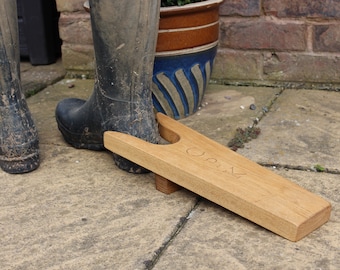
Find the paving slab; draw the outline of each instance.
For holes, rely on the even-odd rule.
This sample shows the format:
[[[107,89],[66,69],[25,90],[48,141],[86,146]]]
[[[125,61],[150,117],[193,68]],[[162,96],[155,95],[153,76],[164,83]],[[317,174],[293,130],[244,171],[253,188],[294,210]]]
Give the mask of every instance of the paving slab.
[[[259,163],[278,164],[285,166],[298,166],[306,168],[314,168],[315,165],[320,165],[326,169],[340,173],[340,92],[334,92],[311,90],[285,90],[277,99],[271,108],[269,113],[260,121],[261,135],[255,140],[248,143],[244,149],[239,149],[239,153]]]
[[[26,96],[31,96],[45,88],[50,85],[64,78],[66,72],[63,67],[61,59],[58,59],[55,63],[48,65],[43,65],[33,66],[30,62],[26,61],[20,62],[21,79],[22,89]]]
[[[238,216],[183,189],[170,195],[165,195],[155,190],[153,174],[133,175],[120,170],[114,165],[111,153],[104,151],[99,152],[75,149],[66,144],[57,128],[54,113],[57,103],[64,98],[71,97],[87,98],[92,92],[93,80],[64,80],[49,86],[28,100],[28,104],[38,129],[40,141],[41,165],[36,171],[21,175],[10,175],[0,171],[2,186],[0,193],[0,269],[194,269],[311,269],[315,266],[324,269],[339,269],[339,253],[339,175],[335,174],[284,170],[276,171],[331,201],[333,207],[332,216],[329,222],[299,242],[292,243]],[[225,145],[232,138],[237,127],[246,127],[263,115],[263,107],[270,107],[282,97],[281,90],[272,88],[244,88],[210,85],[201,109],[197,114],[180,121]],[[265,122],[276,112],[272,110],[260,122],[262,133],[254,142],[261,144],[261,136],[267,132]],[[247,144],[244,150],[251,158],[251,152],[257,147]],[[286,100],[296,93],[284,91]],[[256,110],[248,109],[251,104],[256,104]]]
[[[70,147],[42,145],[41,150],[46,154],[41,167],[36,171],[26,175],[6,175],[1,173],[2,188],[0,192],[0,241],[1,245],[0,258],[0,269],[143,269],[154,256],[156,251],[164,244],[195,204],[196,200],[195,196],[184,190],[172,196],[167,196],[155,190],[152,174],[143,176],[131,175],[115,168],[111,156],[104,152],[98,153],[81,150],[76,151]]]
[[[193,129],[218,142],[223,145],[227,145],[230,140],[234,137],[236,128],[245,128],[252,125],[256,119],[260,119],[263,115],[263,108],[269,108],[281,91],[279,88],[260,87],[239,87],[211,84],[208,87],[202,102],[202,105],[198,111],[198,112],[191,116],[180,120],[182,123]],[[254,105],[254,109],[250,109],[250,105]]]
[[[0,171],[1,186],[0,195],[0,269],[144,269],[156,255],[157,251],[171,236],[196,203],[196,196],[184,189],[171,197],[159,192],[154,188],[154,178],[152,174],[140,175],[133,175],[120,170],[114,165],[112,154],[105,151],[100,152],[74,149],[63,141],[55,123],[54,112],[57,102],[66,97],[85,97],[92,91],[93,81],[73,81],[65,80],[48,88],[27,100],[38,129],[40,140],[41,165],[37,170],[27,174],[10,175]]]
[[[154,269],[269,269],[340,269],[340,263],[340,210],[339,175],[291,170],[273,170],[278,174],[325,198],[331,202],[333,209],[330,221],[301,240],[295,243],[274,234],[238,216],[231,212],[203,199],[191,214],[190,218],[181,231],[161,256]]]

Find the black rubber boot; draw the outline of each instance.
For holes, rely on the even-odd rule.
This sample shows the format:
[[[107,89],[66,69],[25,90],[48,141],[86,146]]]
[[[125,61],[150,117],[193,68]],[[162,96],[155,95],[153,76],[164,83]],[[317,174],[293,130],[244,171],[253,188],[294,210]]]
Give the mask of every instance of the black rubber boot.
[[[96,62],[96,78],[92,95],[87,101],[73,98],[61,101],[56,108],[56,118],[59,129],[68,143],[77,148],[83,148],[93,150],[103,150],[103,132],[110,130],[123,132],[153,143],[157,143],[158,135],[152,103],[151,94],[151,84],[159,15],[159,0],[126,0],[122,1],[102,0],[94,0],[90,2],[91,20]],[[146,172],[143,168],[120,157],[114,155],[115,161],[119,168],[135,173]]]
[[[0,94],[0,167],[6,172],[15,174],[29,172],[35,169],[39,166],[39,162],[38,135],[21,88],[20,73],[20,58],[18,34],[17,12],[16,1],[10,0],[2,0],[0,3]]]

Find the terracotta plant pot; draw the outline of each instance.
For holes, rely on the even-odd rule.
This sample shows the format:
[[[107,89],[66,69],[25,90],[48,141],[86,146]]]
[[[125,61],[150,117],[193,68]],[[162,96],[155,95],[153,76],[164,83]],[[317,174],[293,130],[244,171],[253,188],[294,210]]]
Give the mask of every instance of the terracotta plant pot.
[[[211,74],[214,59],[216,55],[219,33],[219,5],[224,0],[207,0],[207,1],[190,4],[178,7],[162,7],[160,13],[159,29],[153,75],[153,103],[156,110],[164,113],[173,118],[178,119],[186,117],[196,112],[200,104]]]

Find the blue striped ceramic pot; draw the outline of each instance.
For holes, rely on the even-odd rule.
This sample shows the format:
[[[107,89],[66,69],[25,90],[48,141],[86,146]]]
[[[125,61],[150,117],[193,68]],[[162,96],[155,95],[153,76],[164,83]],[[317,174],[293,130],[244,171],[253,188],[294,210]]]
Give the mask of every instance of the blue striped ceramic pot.
[[[174,55],[168,55],[156,56],[154,67],[153,83],[152,90],[153,103],[156,110],[176,119],[184,118],[196,112],[201,102],[205,92],[206,87],[209,81],[213,64],[217,49],[217,44],[215,43],[208,46],[204,46],[204,48],[197,48],[197,50],[188,50],[180,54]]]
[[[207,0],[207,1],[191,4],[180,7],[161,8],[160,22],[154,66],[152,92],[153,103],[156,110],[165,114],[175,119],[180,119],[195,113],[200,105],[210,78],[214,60],[217,50],[219,31],[219,5],[223,0]]]

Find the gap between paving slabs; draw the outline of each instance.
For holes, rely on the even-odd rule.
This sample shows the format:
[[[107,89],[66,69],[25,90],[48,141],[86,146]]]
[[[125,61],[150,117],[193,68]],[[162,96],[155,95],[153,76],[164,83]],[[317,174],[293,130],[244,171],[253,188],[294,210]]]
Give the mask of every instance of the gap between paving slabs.
[[[193,207],[188,213],[185,217],[182,217],[175,227],[174,229],[169,236],[164,242],[161,247],[154,252],[154,255],[152,259],[144,262],[145,266],[147,270],[153,269],[163,254],[182,230],[190,219],[193,213],[195,212],[202,201],[202,199],[200,196],[196,196],[196,201]]]
[[[263,106],[261,108],[254,119],[252,124],[244,128],[240,127],[236,128],[235,135],[227,144],[228,147],[236,152],[239,148],[244,148],[247,143],[255,139],[261,135],[261,128],[257,126],[261,121],[270,111],[272,107],[280,96],[286,89],[283,87],[279,87],[280,91],[270,100]],[[284,164],[265,162],[258,162],[259,165],[276,169],[286,169],[304,171],[312,171],[321,173],[340,174],[340,171],[337,169],[327,168],[320,164],[315,164],[311,167],[298,165]],[[255,104],[250,105],[250,109],[256,108]]]
[[[253,121],[253,123],[244,129],[240,127],[236,129],[235,136],[228,142],[227,146],[231,149],[235,151],[236,151],[240,148],[244,148],[245,144],[256,138],[260,135],[261,131],[261,129],[257,126],[265,115],[269,112],[272,106],[280,95],[283,93],[284,89],[285,88],[281,88],[280,92],[275,95],[273,99],[269,101],[266,105],[262,107]],[[251,103],[250,108],[252,110],[256,108],[256,104],[252,104]]]
[[[245,149],[240,149],[241,154],[263,166],[291,169],[303,171],[312,171],[322,173],[340,174],[337,159],[337,151],[339,139],[338,124],[337,118],[338,114],[337,108],[339,104],[338,94],[334,91],[314,90],[302,89],[304,90],[286,89],[274,104],[270,112],[270,116],[260,123],[262,134],[259,138],[258,144],[256,141],[249,142]]]

